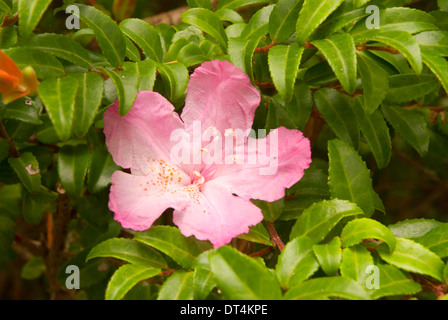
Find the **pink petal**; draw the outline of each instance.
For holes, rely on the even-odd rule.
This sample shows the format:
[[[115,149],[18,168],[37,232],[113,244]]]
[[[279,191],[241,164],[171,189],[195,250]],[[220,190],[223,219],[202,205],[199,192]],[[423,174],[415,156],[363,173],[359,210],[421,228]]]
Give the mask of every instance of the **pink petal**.
[[[281,127],[272,131],[266,138],[256,140],[261,146],[266,145],[266,152],[250,144],[240,145],[236,148],[235,153],[236,157],[240,159],[240,164],[236,163],[232,165],[221,165],[211,178],[222,185],[230,191],[245,199],[258,199],[271,202],[282,198],[285,194],[285,188],[289,188],[301,179],[304,174],[304,170],[308,168],[311,162],[311,152],[309,140],[303,136],[301,131]],[[264,164],[259,162],[260,156],[267,156]],[[278,143],[270,137],[274,137],[278,133]],[[250,156],[257,156],[252,158],[258,160],[249,162]],[[249,138],[253,142],[253,138]]]
[[[149,168],[149,174],[141,176],[128,174],[121,171],[114,172],[111,179],[112,182],[109,199],[109,209],[115,213],[114,219],[121,223],[123,227],[139,231],[148,229],[159,216],[168,208],[173,208],[182,209],[191,199],[190,195],[184,191],[184,187],[190,183],[190,177],[176,168],[170,166],[162,161],[151,161]]]
[[[187,90],[186,103],[181,116],[186,125],[187,129],[191,128],[194,121],[200,121],[201,125],[204,130],[211,126],[215,126],[221,132],[229,128],[245,130],[250,129],[253,122],[255,111],[260,102],[260,93],[251,83],[249,77],[240,69],[229,62],[225,61],[213,60],[204,63],[191,75]]]
[[[209,240],[215,248],[221,246],[230,242],[234,237],[249,231],[249,226],[256,225],[264,219],[260,209],[250,202],[242,199],[233,195],[219,184],[212,181],[203,185],[198,201],[193,201],[183,209],[174,210],[173,221],[179,228],[186,237],[193,235],[198,239],[203,240]]]
[[[110,153],[113,155],[114,162],[124,168],[132,168],[140,171],[143,170],[142,165],[148,158],[152,159],[170,161],[170,151],[175,142],[170,142],[170,135],[174,130],[184,128],[184,125],[176,112],[170,102],[158,93],[150,91],[143,91],[138,93],[137,97],[131,110],[123,117],[119,116],[118,111],[118,100],[104,112],[104,131],[106,138],[106,143]]]

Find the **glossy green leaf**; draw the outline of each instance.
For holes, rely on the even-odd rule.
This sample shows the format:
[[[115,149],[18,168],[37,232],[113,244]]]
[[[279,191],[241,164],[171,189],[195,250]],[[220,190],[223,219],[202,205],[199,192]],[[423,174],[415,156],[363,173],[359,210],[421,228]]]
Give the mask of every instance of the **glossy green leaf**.
[[[79,11],[79,17],[89,28],[93,30],[103,54],[111,64],[113,67],[120,67],[126,55],[126,43],[123,34],[117,24],[108,16],[98,9],[92,6],[77,4]],[[76,12],[72,14],[76,14]]]
[[[341,139],[357,148],[359,141],[359,132],[355,113],[353,109],[353,105],[349,99],[348,96],[341,93],[334,89],[328,88],[323,88],[313,94],[317,108],[327,123],[340,139]]]
[[[11,102],[6,105],[2,115],[3,119],[14,119],[29,123],[38,125],[43,123],[41,122],[40,115],[42,107],[41,104],[33,100],[24,97]]]
[[[114,172],[120,168],[114,163],[111,155],[107,150],[107,148],[103,146],[104,147],[97,147],[93,150],[91,164],[88,172],[87,181],[88,189],[91,193],[95,193],[99,192],[107,187],[111,182],[111,177]]]
[[[271,241],[270,236],[263,223],[259,223],[259,224],[249,227],[249,232],[245,234],[238,235],[237,238],[242,239],[249,241],[266,245],[273,245]]]
[[[15,158],[11,157],[8,160],[9,164],[17,175],[24,186],[30,193],[38,193],[41,189],[41,176],[40,171],[39,164],[35,156],[31,152],[27,152],[22,154],[19,158]]]
[[[373,190],[370,172],[367,168],[365,163],[356,151],[350,146],[339,140],[332,140],[328,142],[329,159],[330,163],[329,172],[329,184],[332,197],[347,200],[357,204],[363,210],[367,216],[371,216],[376,208],[378,210],[377,199],[377,195]]]
[[[380,240],[388,245],[391,252],[395,250],[396,243],[396,239],[392,232],[384,225],[377,221],[372,219],[364,218],[356,219],[349,222],[347,224],[342,231],[341,236],[341,243],[343,247],[349,247],[360,243],[366,239],[373,239]]]
[[[411,109],[407,110],[398,106],[391,106],[383,105],[382,110],[387,120],[398,133],[414,148],[418,151],[421,156],[427,153],[429,144],[429,134],[427,130],[427,124],[423,115],[416,110]]]
[[[4,0],[0,0],[0,10],[6,13],[10,14],[12,10],[11,7],[12,6],[5,1]]]
[[[62,76],[65,72],[64,68],[60,61],[55,57],[51,55],[40,50],[30,48],[18,47],[3,50],[17,65],[21,69],[22,69],[28,66],[32,67],[36,73],[36,76],[40,79],[44,79]]]
[[[160,289],[157,299],[160,300],[193,300],[193,272],[181,271],[176,271],[166,280]]]
[[[155,226],[146,231],[140,232],[135,235],[134,239],[152,247],[153,247],[169,256],[180,265],[186,268],[191,267],[195,258],[201,252],[198,245],[193,237],[185,238],[177,228],[168,226]]]
[[[441,83],[446,92],[448,92],[448,61],[444,58],[437,55],[432,54],[425,49],[422,49],[422,56],[424,64],[435,74]]]
[[[418,43],[408,32],[402,31],[391,31],[379,29],[371,29],[361,34],[353,35],[355,42],[360,43],[364,43],[370,41],[374,41],[382,43],[392,47],[396,49],[400,52],[406,57],[413,69],[417,74],[421,73],[423,69],[421,51]]]
[[[26,262],[26,263],[22,268],[20,275],[22,279],[31,280],[39,278],[45,271],[46,267],[42,257],[35,256]]]
[[[182,14],[182,22],[186,23],[196,27],[206,33],[210,35],[220,46],[225,53],[227,50],[227,36],[225,32],[221,21],[218,16],[211,11],[207,9],[201,8],[193,8],[186,11]]]
[[[158,268],[167,268],[167,264],[161,255],[155,250],[140,242],[131,239],[117,238],[112,238],[100,243],[91,250],[90,251],[86,259],[87,262],[91,259],[101,257],[110,258],[114,258],[134,264],[139,264],[143,266]]]
[[[373,299],[377,299],[388,296],[408,295],[412,295],[417,293],[421,291],[421,287],[418,283],[414,282],[410,276],[404,273],[398,269],[391,265],[379,265],[380,281],[380,287],[377,289],[373,289],[368,291]]]
[[[364,286],[368,273],[366,273],[368,267],[374,264],[372,256],[368,250],[364,246],[359,245],[345,248],[342,251],[342,259],[341,263],[340,268],[341,275],[352,279],[356,281],[361,285]]]
[[[121,22],[119,26],[120,30],[136,44],[139,46],[148,58],[161,62],[164,54],[159,34],[155,28],[148,23],[144,21],[139,19],[131,18],[132,19],[127,19]]]
[[[104,81],[100,74],[96,73],[73,73],[68,76],[78,82],[78,90],[76,96],[73,120],[72,134],[76,137],[82,137],[86,135],[94,120],[94,119],[102,100],[104,88]]]
[[[270,49],[268,54],[269,68],[275,86],[280,96],[286,101],[291,100],[296,78],[299,70],[299,66],[304,47],[299,47],[296,43],[291,45],[279,45]]]
[[[123,298],[136,284],[143,280],[149,279],[155,276],[161,272],[161,270],[156,268],[148,267],[141,265],[126,264],[122,266],[116,271],[111,278],[107,286],[105,298],[107,300],[119,300]]]
[[[17,28],[14,26],[8,26],[0,28],[0,48],[5,49],[14,46],[17,42],[18,35],[17,34]]]
[[[133,42],[127,37],[125,37],[126,47],[126,58],[127,58],[132,61],[136,62],[141,61],[141,54],[139,50]]]
[[[313,33],[310,37],[310,40],[321,39],[328,35],[338,31],[344,27],[352,24],[368,15],[365,9],[361,7],[361,9],[352,10],[352,11],[341,10],[337,10],[326,19]],[[345,5],[347,5],[348,1],[345,1]]]
[[[41,19],[46,10],[50,4],[52,0],[37,0],[33,1],[25,0],[18,0],[19,25],[19,31],[21,36],[25,38],[29,36],[33,31]]]
[[[215,13],[219,18],[220,20],[224,21],[228,21],[232,23],[233,24],[240,23],[244,23],[244,20],[242,16],[237,12],[233,10],[225,8],[224,8],[216,11]]]
[[[86,145],[80,145],[74,146],[66,145],[60,149],[57,161],[59,178],[62,185],[69,195],[73,197],[80,197],[84,186],[84,182],[91,158],[91,154]]]
[[[388,72],[370,55],[364,52],[358,52],[358,67],[363,87],[363,104],[367,114],[370,115],[380,106],[386,96],[389,84]]]
[[[210,255],[210,266],[219,288],[227,299],[236,300],[273,300],[280,299],[281,295],[280,287],[274,274],[266,267],[261,263],[253,258],[251,258],[228,246],[222,246]]]
[[[214,279],[213,273],[209,270],[201,267],[197,267],[194,271],[193,278],[193,293],[194,299],[199,300],[205,300],[216,285],[216,281]]]
[[[61,140],[66,140],[70,137],[72,129],[75,106],[75,101],[78,88],[78,82],[68,77],[58,78],[48,79],[44,81],[39,85],[38,92],[43,102],[53,124],[57,134]]]
[[[448,31],[425,31],[427,32],[422,32],[414,36],[414,37],[419,44],[421,49],[426,52],[437,55],[448,56]]]
[[[448,257],[448,224],[445,223],[440,225],[437,227],[431,230],[427,233],[421,237],[414,239],[417,242],[421,244],[435,253],[442,259]]]
[[[378,109],[370,115],[364,114],[358,116],[358,121],[361,131],[373,154],[379,169],[385,168],[388,164],[390,160],[392,151],[391,139],[390,137],[389,128],[382,114]],[[357,104],[359,108],[362,108],[358,100],[355,104]]]
[[[63,35],[47,33],[45,34],[39,34],[33,37],[27,41],[26,46],[43,51],[68,61],[76,65],[89,69],[92,67],[89,54],[87,50],[82,47],[79,43],[68,37]]]
[[[184,100],[185,95],[188,81],[189,81],[189,73],[187,68],[182,63],[176,62],[177,63],[163,64],[157,64],[157,69],[161,76],[164,87],[167,94],[167,98],[174,103]]]
[[[300,236],[308,236],[315,243],[322,241],[325,237],[342,218],[360,215],[361,217],[364,213],[357,205],[348,201],[335,199],[331,200],[326,200],[313,204],[301,214],[292,228],[290,235],[290,239]]]
[[[357,73],[357,58],[355,45],[352,37],[347,33],[338,33],[325,39],[313,41],[312,44],[316,46],[325,57],[329,63],[339,80],[344,90],[351,94],[355,91],[356,87]]]
[[[408,219],[388,226],[389,229],[391,230],[395,237],[406,238],[418,238],[423,236],[433,229],[441,225],[442,223],[432,219]]]
[[[288,40],[291,35],[295,32],[295,27],[299,12],[301,10],[304,0],[279,0],[275,6],[270,16],[269,23],[269,34],[271,38],[274,42],[280,43]]]
[[[134,65],[133,67],[129,67],[128,70],[118,71],[114,71],[100,67],[96,68],[110,77],[113,82],[116,89],[118,95],[119,109],[119,115],[122,116],[126,115],[132,107],[133,104],[137,96],[139,81],[136,70],[137,67]]]
[[[412,74],[401,74],[397,75],[393,75],[389,77],[389,88],[387,92],[386,99],[387,102],[392,104],[397,103],[409,102],[414,100],[427,94],[435,90],[439,85],[438,79],[434,75],[430,74],[422,74],[418,75]]]
[[[327,244],[323,244],[313,245],[313,251],[322,269],[326,275],[330,276],[334,276],[338,275],[338,271],[340,266],[342,256],[341,241],[339,237],[335,237]]]
[[[304,43],[316,28],[334,11],[342,4],[343,0],[304,0],[303,7],[299,14],[299,17],[296,24],[296,41],[300,44]]]
[[[38,193],[32,193],[24,192],[23,195],[22,210],[23,216],[26,222],[30,224],[36,225],[40,223],[43,217],[45,212],[56,212],[56,201],[58,194],[49,190],[42,186],[40,187],[41,191]]]
[[[217,5],[217,9],[227,8],[228,9],[233,9],[231,10],[237,9],[241,7],[253,4],[260,4],[269,2],[270,1],[262,0],[220,0]]]
[[[443,281],[443,274],[444,263],[436,254],[418,243],[409,239],[401,238],[397,238],[396,249],[391,253],[383,246],[378,247],[378,252],[383,260],[390,264],[407,271],[430,276],[440,281]]]
[[[277,278],[281,286],[286,289],[294,286],[302,282],[310,277],[318,270],[319,264],[313,252],[313,246],[314,242],[309,238],[305,236],[300,236],[288,242],[278,258],[278,262],[275,269]]]
[[[370,300],[369,296],[363,287],[355,281],[349,278],[342,276],[317,278],[306,281],[292,288],[285,294],[284,298],[290,300],[325,300],[331,298],[342,298],[352,300]]]

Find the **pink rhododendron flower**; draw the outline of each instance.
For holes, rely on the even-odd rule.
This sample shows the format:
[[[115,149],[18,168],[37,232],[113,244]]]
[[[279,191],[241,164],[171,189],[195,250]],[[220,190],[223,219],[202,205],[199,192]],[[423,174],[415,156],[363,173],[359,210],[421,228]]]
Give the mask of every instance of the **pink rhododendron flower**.
[[[112,176],[109,207],[115,214],[114,218],[125,228],[141,231],[148,229],[167,208],[174,208],[173,221],[185,236],[194,235],[197,239],[210,241],[216,247],[226,244],[237,235],[248,232],[250,226],[258,224],[263,218],[261,211],[250,199],[274,201],[284,197],[285,190],[300,180],[311,161],[310,142],[300,131],[281,127],[272,131],[263,140],[247,136],[242,139],[234,139],[231,150],[225,149],[222,153],[223,162],[183,162],[173,156],[173,150],[181,145],[191,152],[191,158],[200,154],[200,159],[210,154],[208,147],[215,147],[214,153],[226,144],[216,144],[237,129],[247,132],[252,128],[255,111],[260,102],[260,93],[251,83],[247,75],[227,61],[214,60],[202,64],[191,76],[187,90],[186,103],[180,117],[175,111],[171,103],[158,93],[150,91],[140,92],[131,110],[123,118],[118,115],[118,101],[104,113],[104,130],[109,151],[118,165],[131,170],[131,174],[117,170]],[[200,133],[208,133],[209,140],[197,144],[173,139],[173,132],[192,134],[198,122],[204,130]],[[246,159],[261,159],[262,152],[267,152],[268,161],[250,162]],[[275,170],[263,174],[261,169],[267,169],[274,162]],[[227,161],[230,156],[232,161]]]

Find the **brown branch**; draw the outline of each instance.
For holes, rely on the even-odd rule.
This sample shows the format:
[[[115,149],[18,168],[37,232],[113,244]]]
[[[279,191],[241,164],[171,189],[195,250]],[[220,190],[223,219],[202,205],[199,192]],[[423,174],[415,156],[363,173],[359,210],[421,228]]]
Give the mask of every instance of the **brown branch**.
[[[0,120],[0,137],[5,139],[8,141],[9,145],[9,155],[14,158],[18,158],[20,157],[20,153],[19,152],[16,148],[13,141],[9,136],[2,122]]]
[[[271,48],[276,45],[278,44],[275,41],[270,44],[265,46],[256,48],[254,51],[254,53],[268,53],[270,49]]]
[[[357,45],[356,48],[359,51],[373,50],[378,51],[384,51],[388,52],[392,54],[396,54],[401,53],[397,49],[385,46],[369,46],[364,43],[365,44],[359,45]],[[307,39],[305,42],[305,48],[316,49],[318,49],[315,45],[311,44]]]
[[[254,81],[257,86],[267,88],[275,88],[275,87],[274,83],[268,82],[259,82],[256,80]]]
[[[262,256],[271,252],[276,248],[271,246],[262,249],[251,254],[248,255],[251,257],[258,257]]]
[[[8,14],[5,15],[1,24],[0,23],[0,28],[10,26],[14,24],[18,21],[18,13],[17,13],[12,16],[12,17]]]
[[[284,248],[284,244],[278,234],[274,226],[274,223],[269,221],[265,223],[267,224],[266,225],[268,230],[271,237],[272,242],[281,250],[285,249]]]

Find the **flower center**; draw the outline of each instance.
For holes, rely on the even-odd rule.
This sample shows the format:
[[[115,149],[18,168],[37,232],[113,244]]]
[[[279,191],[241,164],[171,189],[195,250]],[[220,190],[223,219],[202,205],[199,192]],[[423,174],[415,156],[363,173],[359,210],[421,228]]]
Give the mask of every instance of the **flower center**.
[[[199,188],[204,184],[205,180],[204,176],[199,172],[194,170],[191,176],[191,184],[197,185]]]

